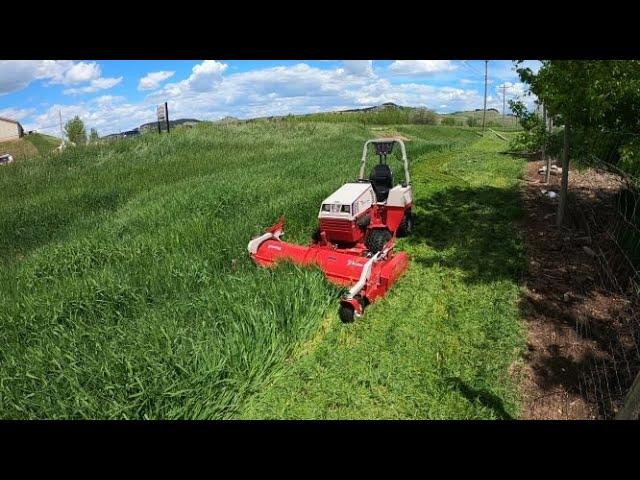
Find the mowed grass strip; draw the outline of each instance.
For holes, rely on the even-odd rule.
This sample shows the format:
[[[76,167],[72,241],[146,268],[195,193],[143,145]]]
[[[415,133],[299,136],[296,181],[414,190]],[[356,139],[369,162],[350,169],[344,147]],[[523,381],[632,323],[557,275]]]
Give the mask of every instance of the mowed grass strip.
[[[239,411],[246,400],[258,392],[285,367],[296,346],[309,341],[337,307],[338,290],[326,282],[320,271],[286,266],[272,271],[255,267],[245,249],[250,238],[285,214],[287,237],[305,243],[316,224],[317,209],[323,197],[356,175],[362,144],[372,133],[360,125],[317,124],[283,125],[257,122],[236,126],[204,126],[160,136],[151,134],[115,143],[83,147],[8,165],[0,173],[0,305],[0,418],[230,418]],[[472,140],[470,133],[435,127],[397,127],[417,137],[408,147],[412,158]]]
[[[490,135],[469,145],[423,155],[413,167],[416,224],[413,236],[399,241],[397,248],[408,251],[412,260],[409,270],[384,299],[368,307],[365,317],[348,326],[333,321],[322,338],[303,351],[293,368],[248,402],[239,413],[240,418],[400,419],[508,419],[518,416],[518,398],[509,367],[517,361],[525,343],[518,313],[519,279],[524,265],[522,243],[513,223],[522,213],[516,182],[523,170],[523,162],[501,154],[504,143]]]

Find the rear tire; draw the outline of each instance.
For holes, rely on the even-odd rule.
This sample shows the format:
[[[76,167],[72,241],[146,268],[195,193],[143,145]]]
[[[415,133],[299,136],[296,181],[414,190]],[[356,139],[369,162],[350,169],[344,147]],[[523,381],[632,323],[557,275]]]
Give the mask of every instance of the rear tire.
[[[316,243],[320,242],[321,238],[321,231],[320,227],[317,227],[314,231],[311,237],[314,242]]]
[[[411,234],[413,226],[413,221],[411,209],[408,209],[405,213],[397,231],[397,237],[405,237]]]
[[[353,307],[341,304],[338,312],[340,319],[343,323],[352,323],[355,319],[355,312]]]
[[[365,239],[365,244],[367,248],[370,252],[374,254],[382,250],[385,245],[392,237],[391,232],[385,228],[380,229],[374,229],[369,231]]]

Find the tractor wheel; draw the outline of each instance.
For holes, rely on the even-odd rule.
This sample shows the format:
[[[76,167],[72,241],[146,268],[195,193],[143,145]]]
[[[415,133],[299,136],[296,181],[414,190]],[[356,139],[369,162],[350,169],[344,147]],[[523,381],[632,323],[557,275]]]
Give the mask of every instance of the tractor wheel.
[[[392,233],[388,230],[383,228],[381,229],[374,229],[369,231],[365,239],[365,244],[370,252],[374,254],[382,250],[385,244],[392,238]]]
[[[314,231],[311,237],[314,242],[316,243],[320,242],[321,238],[321,231],[320,227],[317,227]]]
[[[397,233],[397,237],[405,237],[411,234],[412,229],[413,225],[413,220],[412,216],[411,209],[408,209],[405,214],[398,228]]]
[[[355,317],[355,312],[353,307],[351,306],[343,305],[341,304],[338,312],[340,320],[344,323],[350,323],[354,321]]]

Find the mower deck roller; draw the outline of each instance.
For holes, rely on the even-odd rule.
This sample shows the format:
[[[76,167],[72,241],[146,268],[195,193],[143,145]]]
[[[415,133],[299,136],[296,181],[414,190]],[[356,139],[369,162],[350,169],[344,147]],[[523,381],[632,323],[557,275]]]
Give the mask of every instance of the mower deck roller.
[[[341,296],[339,314],[342,321],[349,322],[364,314],[364,307],[386,293],[408,267],[408,256],[405,252],[393,253],[396,235],[409,235],[412,225],[412,195],[406,151],[402,140],[394,138],[368,140],[365,144],[358,180],[344,185],[323,202],[318,215],[319,227],[310,244],[305,246],[288,243],[280,240],[284,233],[284,218],[250,241],[248,247],[249,254],[258,265],[266,267],[274,266],[278,261],[290,261],[298,265],[307,266],[315,265],[323,271],[328,280],[337,285],[349,287],[348,292]],[[393,175],[386,161],[396,142],[400,144],[404,165],[405,181],[393,187]],[[380,160],[372,172],[369,179],[363,179],[368,145],[374,145]]]

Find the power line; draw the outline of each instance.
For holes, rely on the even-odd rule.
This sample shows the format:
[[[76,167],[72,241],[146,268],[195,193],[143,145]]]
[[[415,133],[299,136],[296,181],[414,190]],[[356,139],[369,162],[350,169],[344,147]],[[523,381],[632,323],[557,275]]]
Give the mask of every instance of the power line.
[[[488,65],[488,60],[485,60],[485,64],[484,85],[484,99],[483,114],[482,127],[482,131],[484,134],[485,126],[486,111],[487,91],[487,87]]]
[[[479,75],[481,75],[483,74],[469,64],[466,60],[462,60],[462,63],[470,69],[472,70]]]

